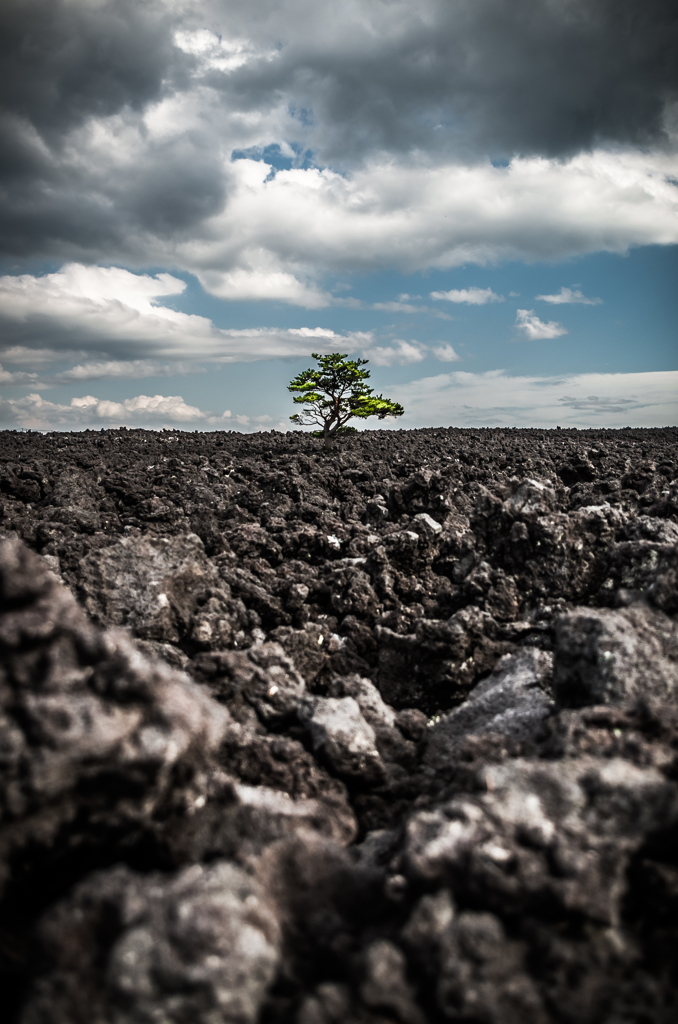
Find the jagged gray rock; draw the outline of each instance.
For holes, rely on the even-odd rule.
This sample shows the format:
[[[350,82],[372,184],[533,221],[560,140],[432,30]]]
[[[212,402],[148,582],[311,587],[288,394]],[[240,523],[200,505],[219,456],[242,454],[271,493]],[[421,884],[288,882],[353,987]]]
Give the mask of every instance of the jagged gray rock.
[[[555,707],[551,694],[552,657],[550,653],[533,648],[527,648],[513,654],[507,654],[499,660],[492,674],[471,690],[465,702],[434,725],[429,731],[425,762],[438,770],[455,761],[455,749],[466,736],[492,733],[500,735],[508,745],[536,740],[544,721]]]
[[[565,706],[576,707],[589,704],[617,704],[634,697],[649,696],[661,699],[671,698],[678,690],[678,632],[673,622],[661,613],[641,604],[636,604],[631,607],[617,611],[593,609],[576,609],[559,617],[555,623],[554,690],[558,700]]]
[[[377,749],[375,732],[362,715],[359,703],[352,697],[332,698],[306,698],[300,708],[300,720],[308,729],[315,753],[341,778],[351,782],[361,782],[368,785],[382,781],[385,775],[384,765]]]

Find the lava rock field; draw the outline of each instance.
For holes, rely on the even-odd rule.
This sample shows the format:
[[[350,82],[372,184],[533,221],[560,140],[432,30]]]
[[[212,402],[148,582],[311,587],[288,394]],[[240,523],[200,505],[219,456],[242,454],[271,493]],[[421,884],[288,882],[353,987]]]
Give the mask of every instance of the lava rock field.
[[[338,438],[330,452],[308,434],[120,430],[0,434],[0,976],[4,1019],[17,1024],[674,1024],[678,1012],[678,429],[567,430],[452,429],[367,431]]]

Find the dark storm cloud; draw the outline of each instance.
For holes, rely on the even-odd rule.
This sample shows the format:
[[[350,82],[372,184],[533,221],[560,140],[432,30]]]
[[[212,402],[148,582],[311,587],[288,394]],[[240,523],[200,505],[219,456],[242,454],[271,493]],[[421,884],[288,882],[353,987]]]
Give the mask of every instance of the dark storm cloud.
[[[34,178],[26,178],[0,194],[0,254],[7,259],[14,257],[19,261],[35,256],[67,260],[86,252],[96,253],[95,258],[104,259],[107,251],[114,257],[123,250],[121,215],[112,216],[110,207],[104,204],[95,190],[89,190],[79,177],[72,176],[69,182],[56,170]]]
[[[182,232],[221,208],[225,191],[221,165],[216,155],[198,141],[184,140],[180,146],[169,144],[149,147],[146,160],[134,182],[124,182],[124,193],[119,196],[120,207],[126,207],[128,218],[160,236]]]
[[[280,60],[248,65],[227,80],[229,93],[239,86],[243,102],[253,95],[263,96],[263,85],[288,92],[307,119],[312,110],[315,129],[310,134],[326,159],[359,159],[380,150],[399,152],[419,148],[426,152],[453,153],[463,157],[528,155],[565,156],[604,143],[647,145],[662,139],[665,102],[678,94],[678,20],[673,0],[435,0],[418,4],[364,5],[364,21],[352,25],[349,16],[332,31],[310,31],[301,26],[281,49]]]
[[[399,0],[338,5],[325,0],[203,0],[169,3],[151,0],[5,0],[0,5],[0,232],[3,255],[14,258],[40,257],[149,263],[159,244],[200,235],[203,221],[223,207],[229,189],[227,162],[233,150],[294,142],[313,151],[318,161],[349,170],[387,153],[399,158],[415,153],[432,163],[501,159],[517,154],[562,157],[602,144],[649,146],[663,143],[665,105],[676,98],[678,69],[677,26],[673,4],[666,0]],[[247,57],[226,66],[175,35],[203,31],[213,34],[215,45],[235,40]],[[158,101],[173,97],[186,103],[167,133],[150,131],[142,116]],[[88,126],[117,115],[121,122],[103,140],[86,135]],[[133,146],[125,134],[137,132]]]
[[[191,229],[203,218],[218,211],[223,204],[224,182],[220,161],[198,140],[183,140],[180,146],[148,143],[135,167],[107,177],[88,165],[71,167],[45,161],[38,173],[25,173],[0,192],[0,253],[6,257],[27,258],[37,253],[44,257],[67,260],[92,257],[99,260],[148,262],[148,236],[176,237]]]
[[[25,353],[25,360],[21,358],[21,363],[28,362],[30,350],[44,346],[50,352],[50,361],[57,361],[61,357],[67,360],[76,357],[102,358],[110,355],[113,348],[110,339],[98,336],[81,317],[82,323],[75,316],[68,322],[61,322],[54,316],[37,314],[27,316],[22,320],[14,320],[4,315],[4,310],[0,315],[1,332],[0,365],[7,361],[4,354],[7,349]],[[134,337],[116,343],[114,351],[117,359],[132,360],[139,354],[139,341]]]
[[[0,227],[3,253],[8,256],[57,256],[66,259],[87,253],[106,252],[114,259],[134,254],[134,234],[140,229],[172,233],[214,211],[222,202],[223,188],[219,171],[200,140],[184,137],[179,151],[167,152],[168,145],[148,143],[134,173],[106,174],[104,156],[67,152],[71,132],[98,118],[141,112],[148,104],[188,87],[194,59],[173,45],[174,24],[166,4],[131,0],[102,0],[96,4],[79,0],[7,0],[0,7],[0,173],[4,187],[0,193]]]
[[[169,73],[180,76],[180,55],[173,46],[170,20],[159,3],[118,0],[86,3],[70,0],[5,0],[0,7],[0,59],[3,69],[0,87],[0,106],[35,126],[41,135],[56,139],[65,131],[89,117],[111,115],[126,106],[138,109],[159,95]]]

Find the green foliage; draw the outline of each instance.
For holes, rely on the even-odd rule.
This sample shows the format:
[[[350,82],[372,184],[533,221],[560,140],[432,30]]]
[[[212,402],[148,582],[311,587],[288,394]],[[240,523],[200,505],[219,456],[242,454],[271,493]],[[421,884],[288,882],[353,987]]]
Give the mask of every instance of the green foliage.
[[[383,419],[389,416],[401,416],[405,412],[401,405],[374,394],[365,382],[370,376],[370,372],[361,368],[369,362],[363,359],[349,360],[345,354],[335,353],[323,355],[312,353],[313,358],[319,363],[319,369],[308,369],[299,374],[288,386],[289,392],[298,392],[293,399],[295,404],[302,406],[302,411],[290,417],[291,421],[300,426],[316,425],[322,429],[314,432],[316,436],[323,436],[327,447],[335,434],[356,430],[345,426],[348,420],[355,417],[364,419],[373,416]]]

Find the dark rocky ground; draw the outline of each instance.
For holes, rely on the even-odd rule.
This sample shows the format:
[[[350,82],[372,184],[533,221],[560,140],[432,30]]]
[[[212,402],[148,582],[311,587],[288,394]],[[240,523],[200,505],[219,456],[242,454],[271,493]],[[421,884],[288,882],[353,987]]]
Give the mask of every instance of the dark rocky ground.
[[[442,430],[369,432],[342,438],[330,456],[308,435],[116,431],[42,435],[8,432],[0,435],[0,790],[1,982],[4,1019],[25,1024],[424,1024],[653,1024],[678,1018],[678,430]]]

